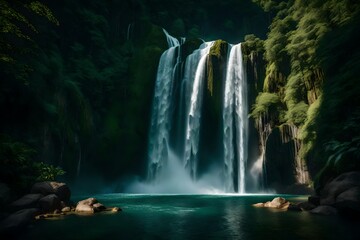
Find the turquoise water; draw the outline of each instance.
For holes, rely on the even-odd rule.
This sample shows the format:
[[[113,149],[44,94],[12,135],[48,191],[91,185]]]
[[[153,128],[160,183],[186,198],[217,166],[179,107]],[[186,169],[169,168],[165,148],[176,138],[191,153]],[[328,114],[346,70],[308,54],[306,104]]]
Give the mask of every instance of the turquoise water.
[[[305,212],[292,212],[252,207],[251,204],[271,200],[275,196],[258,196],[250,195],[246,196],[224,195],[140,195],[118,194],[97,195],[95,197],[107,206],[114,206],[121,207],[124,211],[117,213],[100,213],[90,216],[69,215],[60,220],[41,220],[36,222],[21,239],[152,239],[260,239],[264,240],[273,239],[359,239],[360,231],[357,223],[346,221],[337,217],[328,217],[312,215]],[[295,202],[304,200],[304,197],[284,196],[288,199]]]

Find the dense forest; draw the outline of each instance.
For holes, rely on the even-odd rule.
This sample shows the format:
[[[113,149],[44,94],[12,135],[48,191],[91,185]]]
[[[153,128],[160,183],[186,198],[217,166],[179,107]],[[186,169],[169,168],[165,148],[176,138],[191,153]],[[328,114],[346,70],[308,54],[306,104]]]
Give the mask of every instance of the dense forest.
[[[144,175],[151,106],[157,65],[161,54],[168,47],[162,28],[178,38],[185,37],[190,41],[196,39],[223,39],[231,43],[245,42],[249,62],[257,66],[258,76],[257,95],[250,115],[256,122],[260,132],[259,123],[267,124],[273,129],[283,129],[286,125],[297,129],[296,139],[299,143],[299,160],[306,162],[316,189],[329,179],[349,170],[360,169],[360,100],[358,78],[360,53],[358,45],[360,34],[356,27],[360,24],[360,3],[350,0],[305,1],[241,0],[213,1],[178,0],[74,1],[65,0],[61,1],[0,0],[1,13],[0,20],[0,113],[0,180],[21,192],[34,181],[54,179],[57,175],[74,182],[92,176],[92,187],[116,180],[123,180],[132,175]],[[124,182],[120,182],[115,190],[121,190]]]

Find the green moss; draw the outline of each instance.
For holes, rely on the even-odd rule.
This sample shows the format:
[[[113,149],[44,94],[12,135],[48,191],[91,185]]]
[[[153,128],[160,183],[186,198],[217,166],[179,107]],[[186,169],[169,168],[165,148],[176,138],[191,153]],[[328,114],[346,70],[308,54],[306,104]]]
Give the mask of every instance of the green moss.
[[[263,90],[265,92],[279,93],[279,95],[283,95],[284,87],[286,83],[286,77],[279,69],[276,64],[277,63],[272,63],[267,65],[266,70],[266,76],[264,81]]]
[[[220,39],[221,40],[216,40],[211,48],[210,47],[209,55],[214,56],[220,59],[225,57],[227,53],[228,45],[229,44],[225,41]]]
[[[207,66],[207,88],[210,93],[211,96],[213,96],[214,90],[214,78],[216,78],[215,73],[216,70],[214,68],[219,66],[217,65],[223,63],[226,58],[228,49],[228,43],[225,41],[221,40],[217,40],[210,49],[208,57]],[[217,76],[218,78],[222,76]]]
[[[314,103],[310,105],[307,111],[306,115],[306,119],[303,126],[302,126],[299,134],[299,138],[301,139],[303,143],[301,148],[300,150],[300,154],[302,158],[306,158],[308,153],[312,150],[314,146],[314,142],[316,141],[316,131],[315,120],[318,113],[321,101],[321,95]]]

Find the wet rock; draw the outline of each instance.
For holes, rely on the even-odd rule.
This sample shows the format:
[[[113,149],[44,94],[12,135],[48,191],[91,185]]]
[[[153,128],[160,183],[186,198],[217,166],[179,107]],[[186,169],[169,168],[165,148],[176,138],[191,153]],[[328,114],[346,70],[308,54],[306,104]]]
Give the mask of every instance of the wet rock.
[[[337,215],[338,212],[336,208],[329,206],[319,206],[310,211],[309,212],[313,214],[326,215],[328,216],[333,215]]]
[[[75,212],[90,213],[94,213],[95,211],[93,207],[89,205],[82,204],[78,204],[76,207]]]
[[[270,203],[270,201],[265,203],[264,206],[264,207],[275,208],[281,208],[282,206],[282,205],[286,204],[287,201],[283,198],[279,197],[274,198]]]
[[[252,205],[255,207],[264,207],[264,203],[257,203]]]
[[[38,203],[40,199],[44,197],[42,194],[28,194],[15,201],[10,204],[10,208],[14,210],[19,210],[29,208],[34,208],[38,207]]]
[[[353,188],[356,189],[356,187],[360,187],[360,172],[349,172],[340,175],[333,180],[326,184],[320,193],[320,205],[332,205],[336,203],[338,196],[341,196],[341,194]],[[353,197],[353,193],[349,193],[342,195],[341,200],[341,201],[348,200],[346,197]]]
[[[55,211],[56,209],[60,209],[61,207],[60,200],[57,195],[53,194],[51,194],[44,197],[39,200],[39,206],[42,212],[47,212],[47,213]]]
[[[252,205],[255,207],[265,207],[270,208],[283,209],[287,209],[289,207],[290,203],[285,199],[280,197],[276,197],[271,201],[269,201],[265,203],[257,203]]]
[[[278,207],[277,208],[277,209],[286,210],[287,210],[290,205],[290,201],[289,203],[288,201],[284,203]]]
[[[36,183],[32,186],[31,193],[39,193],[45,195],[53,194],[57,195],[60,200],[66,202],[68,202],[69,201],[71,196],[71,192],[69,188],[65,183],[55,182],[45,181],[47,182],[42,182]]]
[[[97,203],[98,203],[97,199],[93,198],[89,198],[84,200],[78,202],[78,203],[76,207],[75,212],[92,213],[96,212],[95,211],[94,207],[92,206]]]
[[[117,207],[113,207],[111,211],[112,212],[117,212],[121,211],[121,209]]]
[[[78,202],[77,206],[76,207],[75,212],[80,213],[89,213],[91,214],[97,212],[105,211],[109,211],[116,212],[121,211],[121,209],[117,207],[109,208],[107,208],[102,204],[97,201],[97,199],[93,198],[89,198]]]
[[[61,213],[62,212],[66,213],[71,211],[71,208],[69,207],[65,207],[61,209]]]

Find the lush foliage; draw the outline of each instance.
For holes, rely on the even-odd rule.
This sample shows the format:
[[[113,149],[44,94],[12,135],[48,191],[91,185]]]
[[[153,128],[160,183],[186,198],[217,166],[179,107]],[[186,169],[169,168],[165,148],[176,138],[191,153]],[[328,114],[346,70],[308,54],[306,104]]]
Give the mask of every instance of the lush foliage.
[[[36,46],[36,44],[33,39],[35,34],[39,33],[38,27],[35,24],[34,16],[40,16],[57,25],[59,25],[58,21],[48,7],[37,1],[20,1],[16,0],[12,1],[4,0],[0,0],[0,63],[3,71],[10,72],[16,72],[16,77],[21,78],[26,81],[29,73],[32,69],[30,66],[19,61],[23,55],[33,51]]]
[[[58,176],[64,175],[66,173],[61,168],[57,167],[41,162],[35,162],[34,160],[35,150],[24,144],[13,140],[7,136],[1,135],[0,138],[0,181],[9,185],[12,189],[14,194],[22,193],[27,191],[30,186],[37,181],[51,181],[56,180]]]
[[[359,107],[359,91],[357,81],[359,63],[358,32],[355,28],[358,24],[360,4],[349,0],[335,1],[331,0],[323,1],[302,1],[294,0],[285,2],[281,1],[263,1],[253,0],[274,16],[267,38],[264,42],[266,66],[266,76],[262,92],[253,108],[252,116],[258,119],[260,110],[265,106],[273,104],[273,98],[269,99],[267,104],[259,100],[264,93],[269,93],[276,95],[285,106],[285,116],[283,110],[277,111],[277,116],[272,116],[273,120],[279,120],[277,124],[280,125],[285,122],[295,125],[301,129],[299,137],[302,141],[301,154],[307,161],[313,176],[322,169],[321,174],[324,181],[333,176],[345,171],[344,166],[352,166],[352,169],[358,169],[359,157],[354,147],[359,135],[354,119],[357,119],[357,114]],[[348,156],[345,164],[340,164],[344,156]]]

